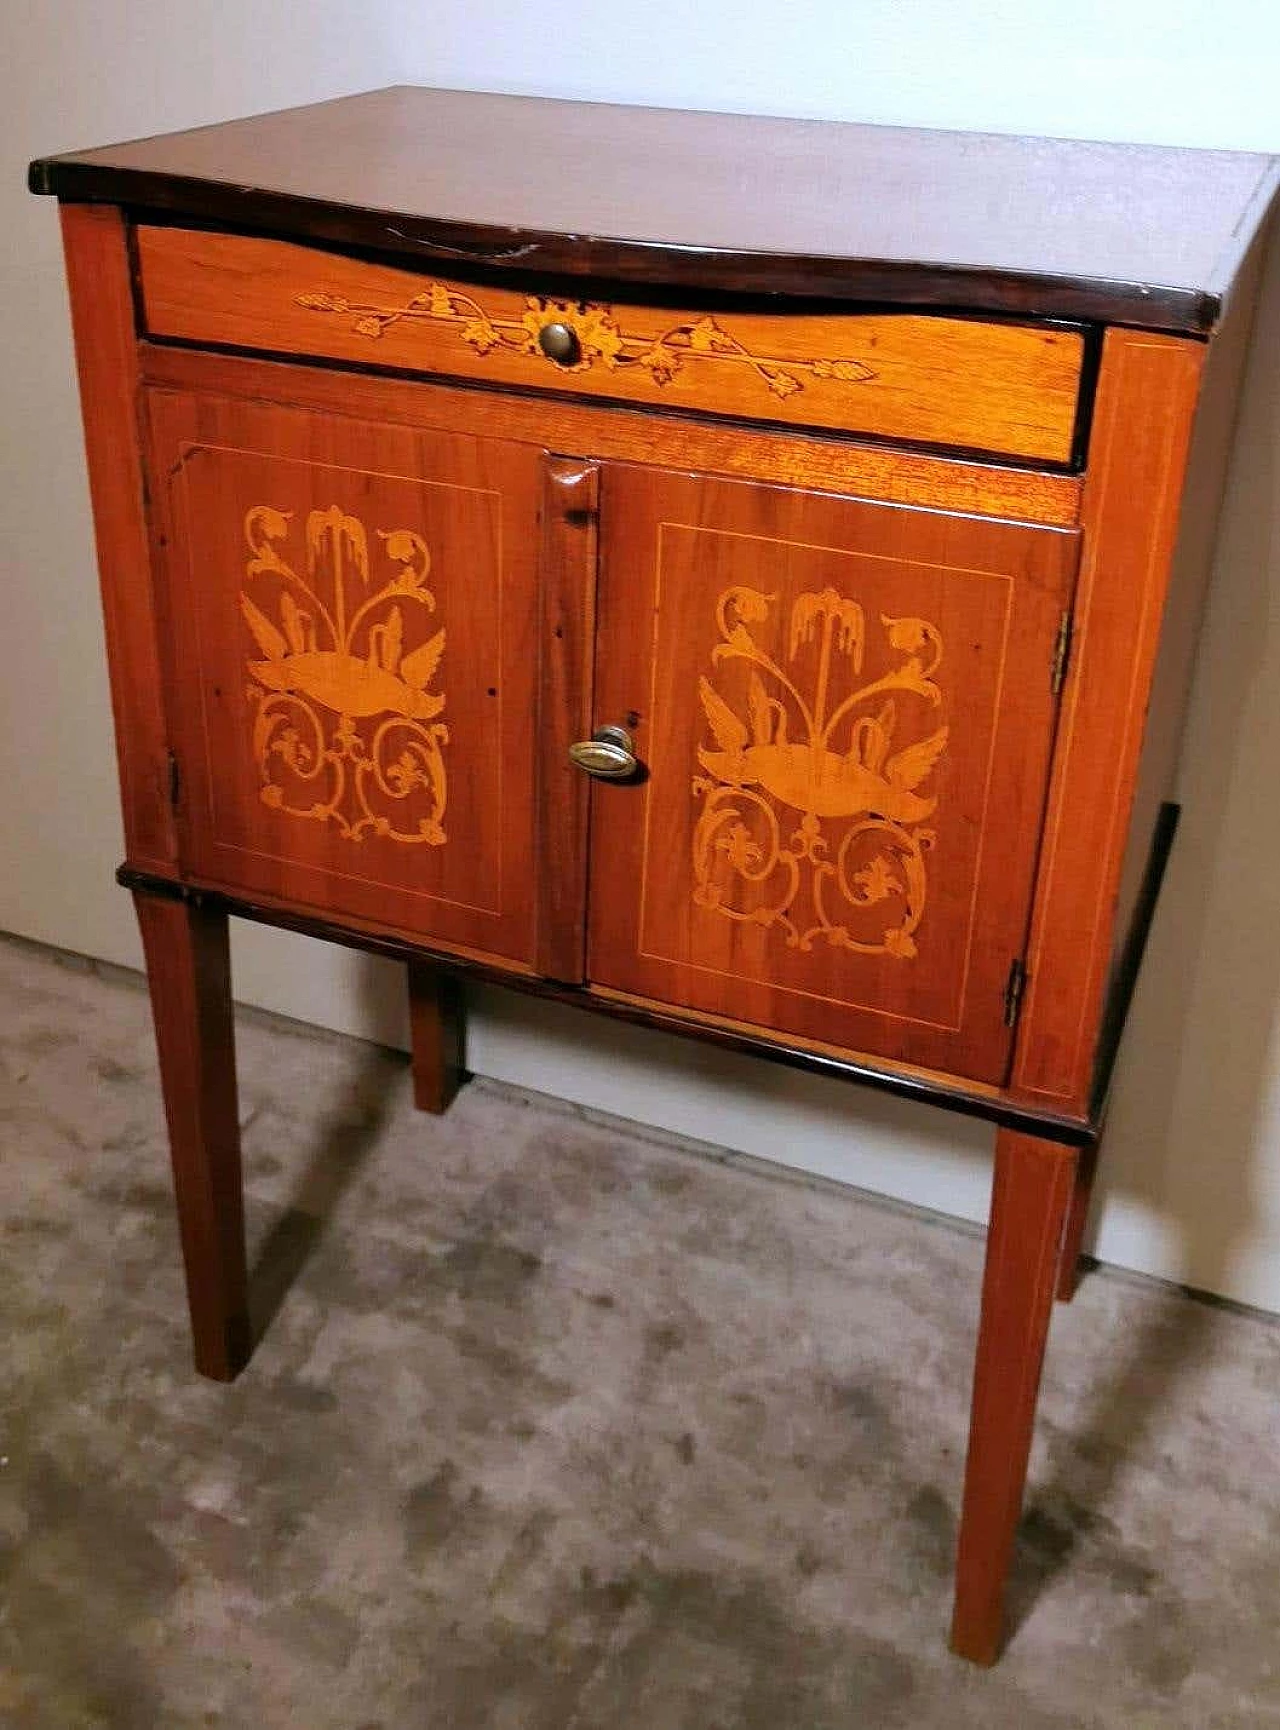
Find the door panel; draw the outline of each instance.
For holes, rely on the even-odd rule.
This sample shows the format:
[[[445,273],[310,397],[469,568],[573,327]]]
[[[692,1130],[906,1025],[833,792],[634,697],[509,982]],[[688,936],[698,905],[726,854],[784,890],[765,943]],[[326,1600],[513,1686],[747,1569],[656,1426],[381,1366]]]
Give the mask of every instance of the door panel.
[[[595,722],[631,722],[645,774],[636,782],[593,788],[588,974],[595,984],[994,1083],[1008,1067],[1004,990],[1011,962],[1022,954],[1055,714],[1050,675],[1055,639],[1070,598],[1078,547],[1077,533],[935,513],[802,492],[617,466],[604,474]]]
[[[160,545],[174,648],[169,695],[184,786],[180,815],[184,870],[217,885],[268,894],[522,962],[532,960],[534,917],[534,742],[539,454],[523,447],[209,395],[151,392],[149,410]]]

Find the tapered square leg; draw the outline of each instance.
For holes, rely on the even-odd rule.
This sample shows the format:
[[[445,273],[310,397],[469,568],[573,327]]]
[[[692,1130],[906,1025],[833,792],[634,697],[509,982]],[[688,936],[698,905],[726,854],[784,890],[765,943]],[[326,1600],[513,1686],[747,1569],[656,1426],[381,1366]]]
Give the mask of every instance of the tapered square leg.
[[[462,1067],[463,1015],[462,994],[456,978],[427,962],[409,962],[408,969],[414,1104],[419,1110],[438,1115],[446,1111],[466,1076]]]
[[[1068,1303],[1074,1297],[1080,1281],[1082,1247],[1097,1169],[1099,1148],[1096,1143],[1080,1150],[1064,1234],[1057,1287],[1057,1298]]]
[[[167,1122],[197,1371],[216,1380],[231,1381],[251,1355],[227,915],[157,895],[135,891],[134,899],[145,952]]]
[[[951,1643],[953,1651],[980,1664],[994,1664],[1002,1644],[1005,1589],[1021,1510],[1042,1367],[1076,1165],[1076,1149],[1002,1130],[998,1137],[975,1372],[969,1446],[958,1553]]]

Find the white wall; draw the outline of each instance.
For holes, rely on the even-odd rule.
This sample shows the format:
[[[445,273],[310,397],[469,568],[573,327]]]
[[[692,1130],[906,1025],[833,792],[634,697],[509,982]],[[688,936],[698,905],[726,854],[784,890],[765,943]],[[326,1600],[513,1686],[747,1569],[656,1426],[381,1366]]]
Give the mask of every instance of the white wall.
[[[0,754],[6,812],[0,861],[0,927],[128,963],[139,959],[127,900],[110,882],[121,851],[89,527],[53,209],[22,194],[21,169],[30,155],[212,120],[396,81],[695,106],[1261,149],[1280,149],[1274,90],[1280,20],[1272,4],[1224,0],[1212,9],[1180,0],[867,0],[745,8],[726,0],[624,9],[566,0],[553,9],[485,0],[429,12],[404,0],[220,0],[62,0],[56,5],[10,2],[0,18],[3,256],[1,260],[0,547],[7,605]],[[1276,531],[1280,419],[1280,265],[1269,270],[1188,735],[1184,823],[1122,1063],[1102,1183],[1096,1246],[1102,1257],[1280,1310],[1280,811],[1273,797],[1280,751],[1280,554]],[[973,1218],[985,1215],[991,1135],[978,1125],[488,991],[476,1001],[468,1053],[475,1069]],[[238,928],[237,986],[244,999],[379,1038],[404,1037],[398,970],[276,933]]]

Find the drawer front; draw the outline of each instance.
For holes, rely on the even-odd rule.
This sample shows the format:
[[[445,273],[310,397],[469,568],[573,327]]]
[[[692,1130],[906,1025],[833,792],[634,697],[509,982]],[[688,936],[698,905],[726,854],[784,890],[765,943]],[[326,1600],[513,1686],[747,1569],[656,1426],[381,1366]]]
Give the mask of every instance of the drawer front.
[[[710,413],[1063,463],[1071,457],[1083,356],[1083,336],[1076,330],[897,313],[778,314],[537,296],[374,263],[274,240],[141,226],[137,240],[146,329],[153,336],[340,360],[675,409]]]

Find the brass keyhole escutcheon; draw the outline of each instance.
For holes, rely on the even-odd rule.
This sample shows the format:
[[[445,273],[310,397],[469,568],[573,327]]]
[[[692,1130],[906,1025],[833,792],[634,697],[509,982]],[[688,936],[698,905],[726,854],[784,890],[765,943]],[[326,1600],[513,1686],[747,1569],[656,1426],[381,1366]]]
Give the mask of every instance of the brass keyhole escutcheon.
[[[544,355],[558,365],[567,366],[575,364],[580,356],[580,343],[576,333],[567,323],[553,322],[543,326],[539,332],[538,341]]]

